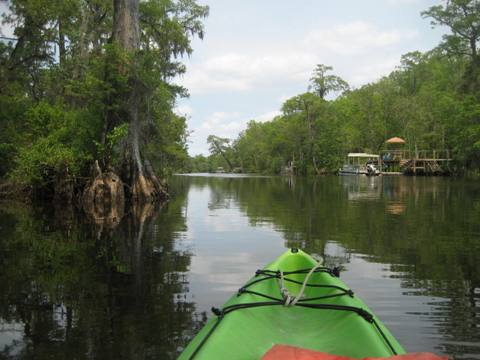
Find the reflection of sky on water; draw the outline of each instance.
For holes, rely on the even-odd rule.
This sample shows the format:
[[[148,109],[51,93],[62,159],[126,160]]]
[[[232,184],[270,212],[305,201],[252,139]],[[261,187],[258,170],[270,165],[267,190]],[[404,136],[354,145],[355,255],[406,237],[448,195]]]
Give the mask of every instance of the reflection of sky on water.
[[[402,280],[410,275],[397,271],[391,271],[392,264],[377,263],[371,257],[359,254],[350,254],[348,261],[343,263],[344,270],[341,274],[341,277],[384,323],[395,335],[402,345],[410,352],[419,352],[423,351],[438,352],[443,350],[438,344],[448,344],[460,347],[462,352],[467,347],[474,348],[473,352],[456,358],[480,358],[480,344],[476,342],[470,342],[448,341],[440,329],[440,325],[448,325],[445,316],[450,300],[436,296],[429,296],[427,291],[423,289],[407,289],[402,286]],[[347,255],[348,251],[337,243],[327,243],[325,255],[337,259]],[[407,266],[399,264],[394,266],[401,268]],[[480,306],[479,301],[476,307]]]
[[[287,246],[302,246],[323,258],[327,266],[343,266],[341,277],[385,323],[408,351],[433,351],[455,355],[457,358],[480,359],[480,293],[478,263],[480,263],[480,187],[477,182],[465,182],[459,179],[405,177],[321,177],[314,179],[220,175],[175,177],[171,182],[172,200],[146,226],[141,242],[124,228],[99,242],[82,228],[74,228],[77,237],[65,242],[63,233],[49,230],[48,235],[37,229],[56,228],[47,218],[11,211],[0,217],[0,240],[8,251],[1,253],[7,266],[1,270],[4,319],[0,319],[0,355],[30,354],[42,348],[55,358],[74,347],[79,351],[76,358],[83,358],[90,350],[95,358],[117,357],[112,344],[122,354],[148,345],[161,357],[169,350],[167,358],[175,358],[175,351],[194,335],[204,312],[210,316],[210,306],[220,306],[260,268],[285,251]],[[58,248],[75,252],[79,262],[56,262],[58,266],[52,274],[47,260],[30,250],[30,240],[47,254]],[[113,269],[108,263],[98,263],[100,251],[112,251]],[[107,332],[112,319],[117,332],[112,337],[97,336]],[[25,305],[23,291],[34,301]],[[108,264],[108,278],[103,277],[104,265]],[[24,249],[13,246],[20,240]],[[111,286],[113,291],[106,293],[103,290]],[[22,319],[28,326],[16,322]]]
[[[379,200],[382,195],[382,177],[378,176],[373,177],[369,176],[363,176],[350,175],[346,176],[339,176],[339,180],[342,185],[347,192],[348,196],[348,200],[353,201],[358,201]]]
[[[400,275],[389,270],[389,265],[366,261],[360,254],[352,254],[350,261],[345,265],[346,271],[342,272],[341,277],[384,323],[406,349],[411,352],[418,351],[438,351],[437,347],[439,338],[438,332],[432,321],[433,310],[437,302],[442,300],[438,298],[425,296],[405,296],[404,290],[401,286]]]
[[[0,319],[0,351],[8,349],[8,353],[12,356],[18,356],[21,352],[24,346],[23,338],[24,330],[24,326],[22,323],[14,322],[8,322],[4,320]]]
[[[272,254],[280,254],[284,249],[284,241],[281,235],[274,231],[271,224],[255,227],[250,225],[248,217],[240,211],[237,203],[230,198],[227,208],[219,206],[215,207],[208,206],[215,195],[210,187],[190,187],[188,196],[187,225],[189,234],[183,242],[193,253],[189,275],[190,290],[195,299],[198,311],[208,311],[212,305],[219,306],[224,302],[248,279],[253,275],[254,271],[272,260]]]
[[[422,287],[421,283],[412,282],[412,275],[416,270],[411,263],[389,263],[370,246],[388,243],[391,236],[401,236],[406,247],[396,248],[388,257],[392,259],[401,255],[397,251],[404,252],[414,260],[416,237],[426,235],[412,230],[416,227],[408,222],[417,221],[424,227],[438,216],[445,216],[445,204],[441,205],[439,214],[434,211],[419,212],[418,204],[445,203],[450,190],[445,188],[445,181],[434,179],[421,179],[397,177],[345,177],[321,179],[316,183],[304,185],[300,178],[292,188],[285,182],[284,189],[275,189],[272,194],[288,193],[294,189],[299,196],[321,196],[304,204],[301,198],[295,205],[287,199],[271,197],[272,210],[262,211],[263,203],[254,205],[251,198],[242,195],[241,185],[231,178],[224,180],[232,182],[227,186],[221,186],[218,182],[225,175],[216,175],[213,183],[207,180],[193,183],[189,188],[186,218],[188,234],[182,238],[193,254],[189,275],[190,295],[196,303],[198,311],[209,311],[211,306],[219,306],[223,303],[260,268],[285,251],[288,241],[296,239],[303,244],[306,237],[308,245],[320,251],[328,266],[342,265],[344,269],[341,277],[367,304],[381,319],[408,351],[430,351],[440,353],[447,351],[459,353],[470,347],[476,348],[466,358],[479,358],[480,345],[473,345],[466,341],[454,341],[446,331],[451,327],[451,300],[440,296],[434,296]],[[324,232],[317,226],[312,234],[301,232],[298,221],[303,222],[303,228],[308,230],[310,221],[314,224],[321,220],[323,225],[336,221],[342,232]],[[335,202],[331,213],[317,205],[326,200]],[[343,223],[350,224],[340,217],[348,211],[351,224],[353,220],[354,228],[342,228]],[[445,241],[446,235],[426,232],[438,241]],[[317,188],[317,193],[308,194],[306,190],[299,190],[301,186]],[[348,249],[343,244],[345,235],[351,236],[351,245]],[[253,191],[260,197],[263,182],[259,183]],[[330,186],[337,186],[339,192],[323,193]],[[356,228],[370,231],[366,233],[356,232]],[[285,222],[289,217],[297,219],[291,223]],[[283,180],[274,179],[264,181],[278,182]],[[472,237],[478,237],[478,233],[472,232]],[[398,233],[406,226],[405,232]]]

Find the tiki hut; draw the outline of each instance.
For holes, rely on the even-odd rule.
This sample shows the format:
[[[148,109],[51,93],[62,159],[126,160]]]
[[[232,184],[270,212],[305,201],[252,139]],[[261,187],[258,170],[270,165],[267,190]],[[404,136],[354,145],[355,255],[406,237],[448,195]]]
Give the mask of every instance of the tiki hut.
[[[386,144],[404,144],[406,143],[404,139],[397,137],[393,137],[385,141]]]

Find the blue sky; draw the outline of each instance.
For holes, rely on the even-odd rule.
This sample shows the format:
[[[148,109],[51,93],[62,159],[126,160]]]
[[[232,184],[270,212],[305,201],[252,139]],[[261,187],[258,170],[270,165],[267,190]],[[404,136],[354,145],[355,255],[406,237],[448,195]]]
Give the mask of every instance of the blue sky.
[[[284,100],[307,90],[308,82],[315,65],[320,63],[333,66],[333,72],[348,81],[351,86],[356,87],[376,80],[392,71],[399,63],[401,55],[414,50],[426,51],[434,47],[440,42],[444,29],[432,29],[428,19],[422,19],[420,12],[440,2],[431,0],[338,0],[334,1],[318,0],[200,0],[199,3],[210,5],[210,15],[205,22],[206,35],[203,41],[197,39],[193,41],[194,54],[186,60],[187,72],[178,82],[188,88],[191,94],[190,98],[179,101],[176,112],[187,115],[189,128],[191,132],[189,150],[190,155],[208,154],[207,136],[211,134],[234,139],[249,120],[268,121],[278,114]]]

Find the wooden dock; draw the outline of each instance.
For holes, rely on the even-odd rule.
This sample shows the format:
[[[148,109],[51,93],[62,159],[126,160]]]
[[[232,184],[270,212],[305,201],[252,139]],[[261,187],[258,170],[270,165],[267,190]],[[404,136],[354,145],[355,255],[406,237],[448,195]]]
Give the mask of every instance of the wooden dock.
[[[380,156],[380,168],[385,171],[381,172],[385,175],[394,174],[421,175],[444,175],[450,173],[451,152],[448,150],[418,150],[414,151],[404,150],[383,150]]]

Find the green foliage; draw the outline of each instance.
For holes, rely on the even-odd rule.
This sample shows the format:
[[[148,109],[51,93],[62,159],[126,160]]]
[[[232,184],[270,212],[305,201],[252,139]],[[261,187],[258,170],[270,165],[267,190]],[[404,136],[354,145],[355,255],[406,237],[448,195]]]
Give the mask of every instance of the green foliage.
[[[145,150],[148,157],[160,172],[161,175],[168,176],[177,171],[184,171],[188,166],[187,140],[188,134],[186,119],[170,111],[157,119],[157,124],[151,135],[155,137],[155,141],[151,141]]]
[[[480,167],[480,105],[476,91],[466,94],[464,88],[464,75],[469,62],[462,57],[445,57],[439,48],[426,53],[412,52],[402,56],[400,66],[388,76],[378,81],[347,92],[333,100],[327,101],[321,97],[331,91],[338,90],[334,83],[329,83],[325,72],[332,69],[323,65],[317,66],[316,92],[301,94],[286,100],[282,106],[282,115],[266,123],[250,122],[246,130],[233,142],[234,166],[242,167],[245,172],[276,173],[287,171],[302,174],[314,174],[322,172],[334,172],[339,168],[347,152],[379,152],[384,146],[385,140],[397,135],[405,139],[409,150],[419,149],[452,150],[457,169],[472,169]]]
[[[219,154],[228,150],[229,146],[230,140],[226,138],[222,138],[214,135],[209,135],[207,139],[207,143],[210,145],[209,149],[212,154]]]
[[[111,159],[111,154],[115,154],[114,149],[119,143],[127,137],[128,133],[129,123],[124,123],[115,127],[114,127],[112,131],[107,134],[105,138],[105,142],[103,143],[94,140],[94,142],[97,148],[96,152],[101,158],[106,159],[108,158],[110,163],[116,164],[119,159],[115,158]]]
[[[83,114],[77,111],[68,111],[61,105],[52,105],[42,102],[26,111],[24,120],[29,131],[24,136],[24,143],[19,148],[15,163],[15,167],[11,174],[12,178],[17,182],[41,187],[51,182],[56,173],[64,172],[68,168],[69,173],[73,175],[80,175],[82,165],[92,160],[88,135],[92,129],[88,129],[88,123],[84,121]]]
[[[209,144],[209,149],[212,155],[219,157],[220,156],[222,157],[228,167],[230,172],[233,172],[233,166],[231,161],[232,155],[232,149],[230,145],[230,139],[223,138],[213,135],[209,135],[207,139],[207,143]]]
[[[191,40],[193,36],[203,37],[203,20],[208,14],[208,7],[197,4],[195,0],[149,0],[140,2],[140,50],[135,53],[126,52],[111,41],[113,25],[113,2],[96,0],[40,1],[13,0],[8,3],[11,12],[3,14],[2,21],[13,28],[16,41],[0,44],[0,155],[2,159],[0,166],[0,179],[11,178],[27,186],[41,187],[48,186],[57,175],[67,170],[72,175],[89,176],[92,161],[98,159],[104,165],[119,165],[123,152],[122,148],[128,139],[129,115],[126,107],[133,85],[137,86],[140,100],[139,109],[142,137],[142,155],[149,158],[159,174],[168,174],[185,167],[188,159],[186,119],[175,115],[172,110],[178,97],[187,95],[187,90],[171,82],[173,78],[185,72],[185,66],[177,59],[182,55],[192,53]]]
[[[317,95],[323,99],[331,92],[342,92],[347,91],[349,87],[348,83],[341,78],[335,75],[327,75],[327,71],[333,70],[333,67],[324,65],[322,64],[318,64],[315,69],[312,77],[310,80],[312,88]]]
[[[210,161],[211,157],[206,157],[203,155],[199,155],[192,157],[189,159],[189,163],[187,169],[185,169],[189,172],[196,173],[205,173],[210,172],[214,169],[211,167],[211,163]]]
[[[311,93],[305,93],[286,100],[282,107],[283,114],[268,122],[263,123],[251,121],[245,131],[241,133],[233,143],[231,150],[234,154],[234,166],[241,168],[245,172],[272,173],[276,174],[286,171],[292,171],[299,174],[313,174],[326,171],[333,171],[341,162],[343,146],[342,140],[343,134],[338,115],[330,103],[317,94]],[[334,89],[329,77],[325,84],[328,88],[324,92],[339,90],[338,88]],[[212,147],[212,154],[216,149]]]
[[[444,35],[443,40],[439,47],[444,50],[449,54],[458,58],[467,58],[468,62],[463,75],[462,88],[464,92],[475,92],[478,98],[480,89],[480,56],[478,53],[478,43],[480,39],[480,3],[475,0],[454,0],[450,1],[444,1],[444,5],[436,5],[421,13],[423,17],[430,18],[432,26],[446,26],[450,28],[451,32]]]
[[[126,123],[123,124],[118,126],[113,129],[106,137],[107,141],[106,142],[108,146],[112,148],[121,140],[127,136],[128,132],[128,126],[130,126]]]

